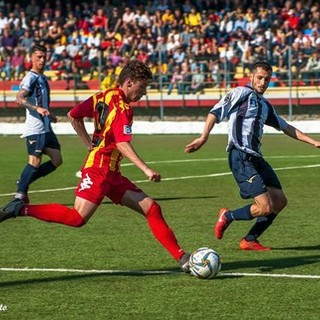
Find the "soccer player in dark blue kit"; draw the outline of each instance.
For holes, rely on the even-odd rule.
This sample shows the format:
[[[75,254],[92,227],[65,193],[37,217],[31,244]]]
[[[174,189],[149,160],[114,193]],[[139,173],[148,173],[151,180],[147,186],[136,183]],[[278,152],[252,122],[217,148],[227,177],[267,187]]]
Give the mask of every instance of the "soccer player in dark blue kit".
[[[287,200],[279,180],[273,169],[264,159],[260,150],[264,124],[282,131],[290,137],[320,148],[320,142],[313,139],[288,123],[276,113],[275,108],[262,96],[268,87],[272,73],[272,68],[267,62],[256,62],[253,67],[250,77],[251,85],[236,88],[225,95],[210,111],[207,117],[203,132],[200,137],[196,139],[185,147],[185,152],[190,153],[199,149],[205,144],[214,125],[226,118],[228,122],[228,141],[227,150],[229,154],[229,166],[239,187],[241,197],[245,199],[253,198],[253,203],[238,209],[230,210],[226,208],[220,208],[218,215],[218,220],[215,225],[214,232],[217,239],[222,239],[224,232],[231,223],[236,220],[250,220],[257,218],[255,223],[240,243],[240,250],[256,250],[267,251],[272,249],[259,243],[258,238],[270,225],[287,204]]]
[[[26,140],[28,155],[28,162],[21,174],[17,187],[17,191],[15,197],[29,203],[28,194],[29,185],[36,180],[53,172],[56,168],[62,164],[62,158],[60,149],[60,145],[56,136],[51,127],[51,122],[55,122],[58,120],[49,109],[50,103],[50,91],[48,82],[43,73],[46,63],[46,47],[39,45],[34,45],[31,54],[32,68],[23,79],[20,84],[19,91],[15,100],[19,106],[26,108],[26,118],[23,136]],[[43,154],[47,154],[51,160],[41,164]]]

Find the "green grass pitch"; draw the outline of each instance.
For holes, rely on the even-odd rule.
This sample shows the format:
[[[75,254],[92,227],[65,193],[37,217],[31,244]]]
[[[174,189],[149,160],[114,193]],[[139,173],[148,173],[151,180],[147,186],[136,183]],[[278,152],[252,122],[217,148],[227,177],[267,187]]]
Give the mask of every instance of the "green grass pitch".
[[[163,319],[167,320],[194,319],[319,319],[320,265],[320,230],[319,201],[320,150],[280,134],[264,136],[262,149],[265,157],[277,171],[289,201],[287,207],[260,240],[274,249],[269,252],[243,252],[238,249],[239,240],[244,236],[253,222],[236,222],[231,225],[221,241],[215,240],[212,230],[218,209],[224,206],[235,209],[248,203],[240,198],[237,187],[227,165],[226,135],[212,135],[205,146],[195,154],[185,154],[183,150],[185,145],[193,139],[195,135],[134,135],[133,144],[144,160],[150,162],[150,166],[162,174],[163,181],[159,183],[148,182],[139,170],[124,160],[122,172],[138,184],[144,191],[157,200],[162,207],[165,218],[175,233],[181,246],[188,251],[204,246],[213,247],[222,257],[222,272],[213,280],[201,280],[180,272],[177,264],[152,236],[143,217],[123,207],[113,205],[107,198],[86,226],[76,229],[60,225],[46,223],[30,218],[19,218],[6,221],[0,225],[0,319],[78,319]],[[73,205],[74,198],[73,189],[78,181],[74,174],[80,168],[86,152],[77,136],[59,136],[65,162],[57,171],[33,184],[30,189],[31,203],[58,202],[69,206]],[[0,179],[0,206],[9,201],[15,190],[15,183],[27,159],[24,140],[16,136],[1,136]]]

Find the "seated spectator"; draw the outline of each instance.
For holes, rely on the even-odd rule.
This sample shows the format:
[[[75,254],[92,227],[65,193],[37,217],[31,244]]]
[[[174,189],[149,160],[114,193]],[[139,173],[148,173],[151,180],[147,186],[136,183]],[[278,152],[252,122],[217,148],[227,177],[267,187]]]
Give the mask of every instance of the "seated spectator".
[[[142,48],[140,50],[139,48],[137,54],[136,59],[144,63],[146,63],[149,57],[147,50],[146,50]]]
[[[17,38],[15,37],[14,36],[11,31],[8,27],[7,27],[3,29],[3,34],[1,38],[0,45],[1,43],[0,52],[2,57],[5,61],[6,56],[10,55],[11,56],[13,55],[13,51],[14,49],[17,45]]]
[[[119,60],[116,66],[115,67],[115,72],[116,78],[118,78],[125,64],[125,61],[123,60]]]
[[[8,16],[8,20],[9,26],[14,30],[14,34],[16,31],[18,34],[18,30],[17,29],[21,26],[21,23],[19,19],[12,10],[11,12],[9,12]],[[19,25],[20,23],[20,26]],[[18,37],[19,39],[19,36]]]
[[[184,75],[181,71],[181,68],[178,64],[175,68],[169,84],[168,87],[168,94],[169,96],[174,88],[175,88],[178,90],[178,94],[183,94],[184,92]]]
[[[191,9],[190,13],[187,14],[185,23],[192,27],[201,26],[202,26],[202,22],[201,15],[198,11],[197,13],[196,7],[193,6]]]
[[[211,74],[209,73],[211,77],[211,82],[213,87],[220,87],[221,83],[221,77],[220,73],[221,73],[219,62],[220,61],[214,60],[210,60],[209,65],[209,70],[211,70]]]
[[[34,41],[34,39],[29,30],[25,30],[23,37],[19,39],[18,46],[19,50],[20,50],[25,53],[31,53],[31,49]]]
[[[28,19],[29,21],[28,17],[27,17],[24,9],[21,9],[18,16],[19,16],[19,20],[21,21],[22,27],[23,28],[26,30],[29,28],[28,23]]]
[[[317,81],[319,82],[320,72],[320,56],[319,51],[315,51],[309,58],[305,67],[303,70],[302,77],[305,84],[308,85]]]
[[[116,33],[118,30],[122,22],[122,19],[119,13],[119,9],[116,7],[115,6],[112,10],[112,13],[108,20],[108,31]]]
[[[173,53],[173,59],[176,64],[181,65],[185,58],[186,58],[186,54],[183,50],[181,46],[180,46],[176,48]]]
[[[124,12],[122,16],[122,18],[123,24],[128,25],[132,25],[134,22],[134,18],[135,14],[134,13],[129,6],[126,6],[124,10]]]
[[[207,23],[203,26],[203,28],[205,36],[206,39],[210,39],[210,40],[215,37],[217,37],[219,30],[219,28],[216,22],[212,19],[208,19]]]
[[[111,65],[112,66],[107,67],[105,73],[104,77],[101,83],[101,90],[104,91],[117,86],[118,77],[117,76],[115,72],[115,67]]]
[[[50,64],[51,64],[58,61],[62,58],[63,51],[67,50],[66,49],[66,47],[63,43],[62,45],[60,38],[59,40],[57,40],[54,46],[54,47],[51,58],[48,62]]]
[[[119,49],[116,47],[115,49],[114,47],[108,58],[111,60],[113,66],[117,66],[120,60],[121,62],[123,58],[121,54]]]
[[[144,36],[143,36],[140,41],[140,43],[138,43],[137,47],[138,51],[139,49],[143,49],[147,54],[149,60],[149,57],[153,55],[154,51],[154,48],[151,42],[151,40]]]
[[[166,42],[164,37],[158,37],[157,40],[157,42],[155,50],[153,57],[153,61],[156,63],[158,61],[160,61],[162,63],[167,63],[168,61],[168,57],[167,42]]]
[[[70,43],[67,44],[66,49],[67,52],[69,56],[73,59],[78,53],[80,49],[80,45],[78,44],[77,43],[75,38],[73,38]]]
[[[70,68],[64,75],[64,79],[65,79],[67,83],[66,90],[72,89],[76,90],[79,89],[83,90],[88,89],[88,85],[84,82],[82,80],[81,71],[79,67],[77,65],[75,61],[71,61]],[[73,87],[71,87],[71,81],[74,80]]]
[[[67,17],[66,21],[63,26],[63,28],[66,34],[69,36],[73,34],[73,32],[77,30],[77,25],[78,21],[77,18],[73,12],[74,11],[69,11],[67,15]]]
[[[1,9],[0,12],[0,35],[2,35],[3,31],[3,29],[7,28],[8,26],[9,28],[8,21],[8,17],[4,15],[4,13]]]
[[[108,18],[104,13],[104,12],[102,8],[98,8],[98,9],[95,15],[94,13],[93,20],[93,30],[94,30],[98,33],[99,33],[104,37],[106,33],[108,26]]]
[[[13,80],[21,80],[24,74],[25,68],[25,58],[23,54],[21,54],[20,50],[17,48],[14,49],[14,54],[11,59],[12,70]]]
[[[167,8],[163,14],[162,14],[161,18],[163,25],[163,29],[165,34],[169,33],[172,29],[172,28],[174,21],[175,18],[173,12],[172,14],[171,9]]]
[[[49,28],[48,32],[46,35],[46,41],[47,41],[51,44],[55,44],[57,40],[61,38],[62,34],[62,28],[59,26],[57,21],[53,19],[52,24]]]
[[[302,71],[306,67],[308,60],[309,59],[304,56],[303,52],[299,51],[296,57],[293,58],[291,62],[292,64],[293,79],[297,81],[301,79],[301,75]]]
[[[53,10],[51,6],[50,2],[45,2],[44,7],[41,11],[41,15],[44,16],[42,15],[47,15],[48,18],[52,18],[53,14]]]
[[[155,13],[156,9],[156,2],[151,0],[148,0],[146,5],[145,6],[145,10],[151,14],[152,16]]]
[[[179,41],[174,39],[174,37],[172,34],[168,39],[166,45],[167,52],[168,56],[172,56],[173,52],[181,45]]]
[[[25,10],[27,16],[31,18],[35,18],[40,16],[40,11],[41,13],[40,6],[38,5],[36,0],[30,0],[30,2],[27,6]]]
[[[278,64],[277,67],[278,67],[276,72],[275,73],[278,80],[279,78],[280,83],[282,83],[282,85],[287,85],[288,83],[288,65],[287,60],[285,60],[283,56],[279,56]]]
[[[192,4],[190,0],[184,0],[183,4],[182,5],[182,9],[183,13],[187,13],[187,14],[191,12],[192,6]]]
[[[260,22],[255,13],[252,13],[251,18],[252,16],[252,21],[247,22],[245,26],[245,30],[248,35],[250,35],[254,33],[259,28]],[[267,28],[262,28],[265,29]]]
[[[4,61],[1,68],[0,73],[1,73],[1,77],[6,80],[11,80],[12,76],[12,72],[11,57],[12,56],[8,55],[4,58]]]
[[[186,89],[186,93],[190,93],[195,94],[199,92],[203,93],[203,92],[205,85],[205,77],[203,72],[201,72],[199,64],[198,66],[197,64],[195,72],[192,75],[191,81],[191,85]]]
[[[52,18],[52,22],[56,22],[56,24],[59,28],[63,28],[64,24],[65,24],[66,20],[65,16],[63,16],[62,9],[61,7],[56,7],[54,11],[54,14]],[[67,10],[66,12],[68,12]]]
[[[237,14],[233,26],[233,32],[235,32],[239,29],[238,28],[242,29],[243,32],[248,32],[250,35],[253,31],[253,30],[249,28],[252,28],[251,23],[247,29],[247,22],[244,18],[243,14]]]
[[[317,50],[316,48],[312,46],[312,43],[310,39],[306,39],[306,40],[303,44],[301,48],[302,52],[303,50],[304,55],[311,57],[313,53]]]
[[[68,78],[70,73],[71,73],[71,63],[72,61],[65,48],[61,53],[58,59],[55,63],[55,70],[59,71],[57,73],[59,79],[66,79]]]
[[[99,48],[101,43],[101,35],[98,31],[93,29],[90,33],[88,37],[87,43],[89,47],[94,46],[97,48]]]
[[[251,68],[256,61],[256,57],[254,54],[254,50],[253,46],[249,45],[248,47],[243,53],[240,59],[240,63],[242,64],[243,71],[243,75],[246,76],[247,76],[246,71],[249,71],[250,73]]]
[[[88,59],[90,63],[90,80],[94,78],[94,72],[97,71],[98,71],[99,61],[99,47],[98,49],[95,45],[91,45],[91,47],[89,47],[89,54]]]
[[[152,27],[152,33],[157,37],[163,37],[165,34],[163,28],[163,23],[162,19],[161,12],[160,10],[156,10],[154,15],[153,16],[152,24],[151,29]]]
[[[147,10],[142,10],[142,13],[140,18],[139,19],[138,23],[138,27],[143,28],[143,29],[150,28],[152,24],[152,18],[150,14]]]
[[[287,16],[286,21],[288,21],[288,23],[291,29],[296,30],[298,30],[300,27],[300,19],[298,15],[296,14],[294,9],[290,9]]]

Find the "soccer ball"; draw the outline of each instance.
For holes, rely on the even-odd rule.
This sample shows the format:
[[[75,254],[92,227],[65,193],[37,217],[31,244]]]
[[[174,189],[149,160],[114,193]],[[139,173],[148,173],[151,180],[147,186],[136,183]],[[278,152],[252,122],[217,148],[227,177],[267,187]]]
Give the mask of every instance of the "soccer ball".
[[[221,261],[220,257],[218,253],[212,249],[208,247],[201,247],[193,252],[190,256],[189,264],[190,266],[190,273],[195,276],[202,279],[208,279],[213,278],[217,275],[221,268]]]

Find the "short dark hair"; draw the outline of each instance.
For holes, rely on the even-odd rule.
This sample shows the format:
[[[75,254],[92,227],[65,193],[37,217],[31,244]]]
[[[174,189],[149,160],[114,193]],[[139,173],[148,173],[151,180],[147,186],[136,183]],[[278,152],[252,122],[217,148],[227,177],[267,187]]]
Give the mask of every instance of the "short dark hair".
[[[31,50],[31,54],[37,51],[40,51],[45,53],[47,52],[47,48],[45,46],[38,44],[34,44],[36,45],[33,45]]]
[[[257,68],[261,68],[266,71],[271,73],[273,72],[272,67],[270,64],[264,61],[259,61],[255,63],[254,64],[252,67],[251,71],[254,72]]]
[[[123,68],[119,76],[118,80],[120,85],[124,85],[123,84],[127,78],[130,78],[133,82],[138,81],[151,81],[153,78],[152,73],[149,67],[142,62],[137,60],[133,60],[128,62],[127,63]]]

